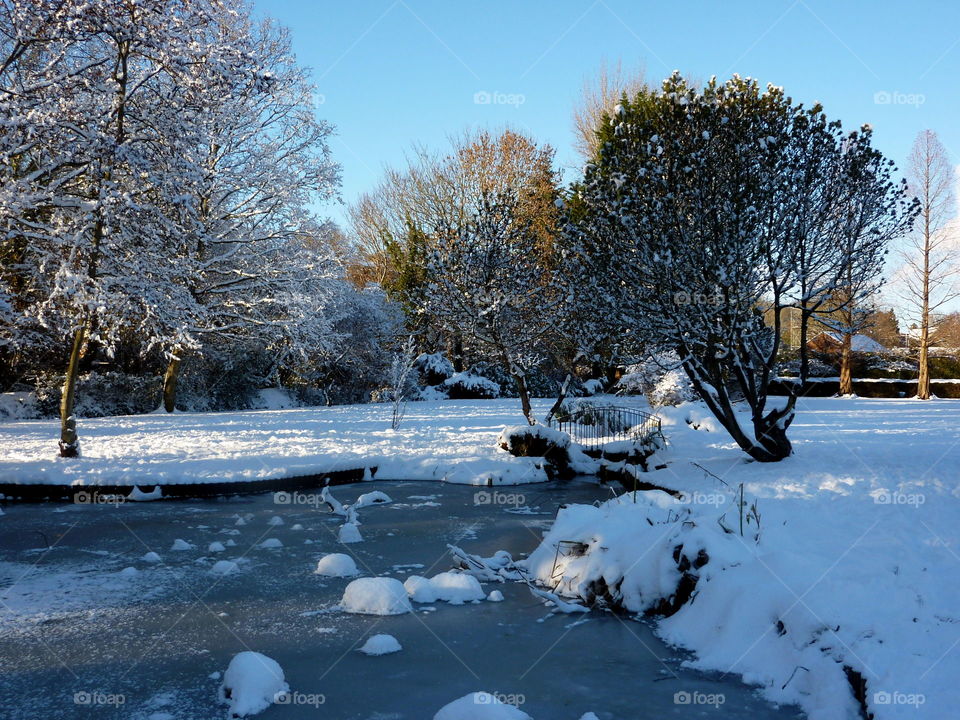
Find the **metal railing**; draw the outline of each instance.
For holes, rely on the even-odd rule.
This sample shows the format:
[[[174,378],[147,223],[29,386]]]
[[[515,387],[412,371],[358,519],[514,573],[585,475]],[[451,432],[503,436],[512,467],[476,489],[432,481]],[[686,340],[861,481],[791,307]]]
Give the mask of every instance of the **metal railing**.
[[[594,405],[583,403],[570,408],[563,408],[551,419],[550,426],[570,435],[571,439],[588,450],[598,450],[608,443],[623,441],[643,442],[653,437],[661,434],[661,421],[658,416],[635,409],[616,406]]]

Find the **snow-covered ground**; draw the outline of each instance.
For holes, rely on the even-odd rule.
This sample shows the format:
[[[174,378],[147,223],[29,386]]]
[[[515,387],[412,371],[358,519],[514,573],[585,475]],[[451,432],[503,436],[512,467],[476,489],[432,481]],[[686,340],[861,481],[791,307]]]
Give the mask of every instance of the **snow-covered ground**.
[[[799,703],[816,720],[844,720],[859,717],[843,667],[857,671],[866,681],[866,701],[875,719],[956,717],[960,702],[960,611],[956,602],[960,594],[960,402],[945,400],[812,399],[804,401],[791,431],[796,455],[775,465],[750,462],[696,405],[668,411],[671,467],[642,477],[685,492],[680,501],[656,490],[602,504],[564,508],[549,535],[528,562],[538,580],[569,596],[587,596],[596,579],[618,588],[624,605],[635,612],[646,610],[675,589],[680,576],[673,556],[676,547],[693,564],[702,549],[708,556],[691,602],[659,624],[660,637],[698,653],[692,667],[739,675],[760,686],[772,701]],[[748,522],[741,537],[738,496],[741,482],[747,509],[755,502],[761,523]],[[585,554],[556,560],[560,540],[584,542]]]
[[[0,482],[97,484],[174,483],[253,480],[322,473],[347,468],[377,467],[379,478],[433,480],[472,484],[514,484],[545,481],[545,473],[530,460],[513,458],[497,448],[494,441],[502,427],[523,421],[518,400],[488,401],[436,401],[409,403],[402,426],[396,431],[390,429],[390,405],[381,404],[222,413],[185,413],[101,418],[80,420],[82,458],[66,462],[57,457],[57,421],[24,421],[0,423]],[[545,413],[551,402],[544,400],[536,404]]]
[[[708,555],[692,601],[657,626],[662,638],[697,653],[689,665],[756,683],[770,700],[800,704],[815,720],[849,720],[858,716],[844,666],[866,679],[867,704],[877,720],[953,717],[960,702],[960,616],[955,599],[960,596],[960,400],[804,399],[790,433],[796,454],[775,465],[750,462],[700,406],[692,405],[664,411],[668,468],[645,475],[644,480],[684,492],[682,501],[655,490],[601,505],[573,505],[565,509],[527,565],[544,584],[571,598],[584,593],[601,576],[610,588],[618,583],[626,607],[641,612],[675,587],[679,576],[673,556],[677,544],[693,562],[701,549]],[[260,478],[319,472],[337,467],[377,465],[382,478],[474,482],[542,479],[531,462],[508,457],[494,445],[498,431],[521,420],[516,400],[411,403],[401,430],[390,431],[386,406],[362,406],[239,413],[111,418],[82,422],[85,457],[77,462],[56,460],[54,422],[14,422],[0,425],[0,475],[4,480],[97,482]],[[747,524],[741,537],[735,496],[742,482],[746,505],[755,505],[761,522]],[[555,564],[559,540],[583,542],[589,551]],[[27,614],[34,600],[14,593],[5,601]],[[605,649],[581,632],[584,651],[602,658]],[[285,552],[288,540],[282,527],[269,530],[283,539],[283,548],[256,553]],[[53,575],[51,587],[70,587],[71,577]],[[690,705],[700,696],[686,685]],[[643,404],[640,400],[616,399],[619,404]],[[327,552],[365,544],[323,548]]]

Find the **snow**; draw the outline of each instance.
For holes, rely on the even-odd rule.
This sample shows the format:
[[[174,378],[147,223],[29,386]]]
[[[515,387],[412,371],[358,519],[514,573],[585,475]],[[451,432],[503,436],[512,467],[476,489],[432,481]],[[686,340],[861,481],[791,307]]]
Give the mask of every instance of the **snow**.
[[[224,552],[225,548],[224,544],[218,541],[214,541],[209,544],[208,548],[208,552]]]
[[[532,720],[530,716],[512,705],[505,704],[494,695],[483,691],[479,691],[467,695],[446,705],[434,715],[433,720]]]
[[[378,656],[398,652],[402,650],[400,643],[393,636],[386,634],[377,634],[368,638],[368,639],[358,651],[370,656]]]
[[[257,714],[265,710],[278,698],[286,694],[289,690],[283,671],[276,661],[258,652],[244,651],[234,656],[223,676],[220,692],[221,701],[229,705],[229,714],[234,717],[245,717]]]
[[[381,577],[355,579],[346,586],[341,603],[341,608],[347,613],[377,615],[394,615],[412,612],[412,607],[403,584],[395,578]]]
[[[499,449],[494,441],[501,428],[524,421],[517,399],[410,402],[400,430],[390,430],[390,407],[380,404],[214,413],[185,413],[97,418],[79,422],[84,456],[68,463],[57,457],[58,424],[54,420],[0,421],[0,482],[88,484],[163,484],[253,480],[325,473],[342,469],[376,467],[378,479],[437,480],[466,484],[505,484],[547,481],[547,477],[534,458],[515,458]],[[553,401],[541,400],[534,402],[535,412],[543,416]]]
[[[228,560],[220,560],[213,565],[210,570],[211,573],[219,575],[227,575],[238,571],[239,567],[236,562]]]
[[[703,549],[710,559],[700,570],[693,600],[657,623],[658,633],[667,642],[694,651],[689,667],[739,675],[773,702],[798,704],[814,720],[845,720],[858,714],[843,667],[857,671],[867,680],[869,709],[877,720],[950,717],[960,701],[960,689],[953,679],[960,673],[960,622],[953,599],[960,593],[956,548],[960,545],[960,495],[954,478],[960,455],[960,401],[921,403],[911,400],[803,398],[790,431],[796,454],[779,463],[750,463],[723,432],[700,432],[684,421],[700,418],[703,408],[687,405],[666,411],[669,468],[643,476],[645,480],[683,491],[680,499],[659,491],[627,494],[598,506],[572,505],[562,508],[542,544],[524,561],[531,575],[569,602],[586,600],[596,579],[618,589],[620,603],[639,614],[673,595],[681,575],[673,556],[677,548],[692,563]],[[748,523],[741,538],[737,501],[741,482],[747,507],[756,501],[761,524]],[[584,543],[585,553],[557,554],[560,540]]]
[[[173,543],[170,549],[174,551],[186,551],[190,550],[194,548],[194,546],[182,539],[177,538]]]
[[[318,561],[315,573],[321,575],[332,577],[351,577],[360,574],[353,558],[348,555],[340,553],[332,553],[325,556]]]
[[[277,549],[283,547],[283,543],[277,538],[267,538],[258,545],[259,548],[264,549]]]
[[[429,579],[415,575],[411,576],[404,582],[404,586],[413,601],[420,603],[432,603],[438,601],[445,601],[452,605],[459,605],[470,602],[483,600],[486,596],[478,580],[471,574],[449,571],[436,575]]]
[[[151,551],[144,554],[141,558],[142,561],[153,564],[162,562],[161,557],[155,552]]]
[[[356,523],[350,522],[343,524],[338,531],[338,541],[343,544],[352,544],[364,541]]]
[[[381,504],[388,504],[392,502],[391,498],[385,493],[381,491],[373,491],[373,492],[362,494],[359,497],[352,507],[357,508],[361,508]]]
[[[491,602],[500,602],[504,601],[504,597],[502,592],[498,590],[492,590],[487,596],[487,600]]]

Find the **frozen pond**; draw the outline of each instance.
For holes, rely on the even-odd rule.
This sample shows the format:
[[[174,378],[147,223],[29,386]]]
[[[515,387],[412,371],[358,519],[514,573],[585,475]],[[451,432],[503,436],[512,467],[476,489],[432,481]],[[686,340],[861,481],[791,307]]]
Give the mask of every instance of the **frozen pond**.
[[[419,482],[380,482],[334,488],[334,495],[345,503],[374,488],[390,494],[394,504],[361,509],[363,543],[343,546],[335,538],[340,520],[315,503],[276,504],[272,494],[218,500],[126,505],[28,505],[8,507],[0,522],[0,703],[4,719],[113,717],[158,720],[223,718],[213,674],[224,670],[233,654],[250,648],[278,660],[294,693],[294,703],[265,710],[263,718],[428,719],[444,704],[479,689],[524,701],[522,709],[538,720],[576,720],[590,710],[603,720],[647,718],[797,718],[795,708],[774,708],[732,677],[709,677],[679,667],[684,657],[655,638],[647,624],[607,614],[553,615],[520,584],[485,583],[484,590],[501,589],[504,603],[415,605],[416,614],[386,617],[349,615],[334,610],[348,581],[313,575],[318,558],[333,551],[353,554],[363,575],[430,576],[451,568],[447,542],[484,556],[505,548],[517,558],[532,550],[560,504],[609,498],[609,490],[582,482],[498,488],[497,505],[483,488]],[[394,634],[404,648],[398,653],[371,658],[356,651],[368,636],[378,633]],[[722,695],[721,706],[676,704],[675,693]],[[220,559],[238,560],[240,571],[222,578],[209,570]],[[258,545],[268,538],[279,538],[283,547],[265,550]],[[211,542],[230,542],[223,552],[209,552]],[[141,558],[153,550],[163,562],[151,564]],[[176,538],[191,544],[191,549],[171,550]],[[120,574],[128,566],[140,572]]]

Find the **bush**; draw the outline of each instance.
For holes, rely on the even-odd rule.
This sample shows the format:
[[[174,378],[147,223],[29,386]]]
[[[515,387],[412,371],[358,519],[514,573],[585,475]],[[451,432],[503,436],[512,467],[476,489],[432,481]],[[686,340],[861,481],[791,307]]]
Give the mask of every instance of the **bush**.
[[[450,399],[494,399],[500,397],[501,390],[500,385],[493,381],[472,372],[456,373],[441,384]]]
[[[414,362],[414,367],[419,374],[421,384],[428,386],[434,386],[439,385],[454,375],[455,371],[452,363],[440,352],[429,354],[422,354],[418,356]]]
[[[119,372],[91,372],[78,376],[74,412],[77,417],[85,418],[148,413],[160,405],[162,379],[156,375],[136,375]],[[58,416],[64,376],[55,374],[38,375],[36,386],[36,405],[40,416],[49,417]]]
[[[677,406],[683,403],[696,400],[698,396],[685,371],[681,369],[667,371],[647,394],[648,402],[653,409],[666,406]]]

